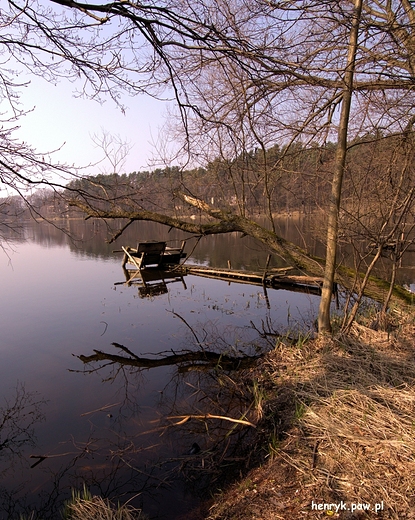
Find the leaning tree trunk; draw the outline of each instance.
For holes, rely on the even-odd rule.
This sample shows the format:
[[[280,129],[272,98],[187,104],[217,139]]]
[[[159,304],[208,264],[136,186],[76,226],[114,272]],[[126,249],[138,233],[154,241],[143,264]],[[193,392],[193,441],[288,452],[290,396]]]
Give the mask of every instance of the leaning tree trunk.
[[[269,251],[286,260],[288,266],[294,267],[307,274],[320,277],[323,272],[323,259],[313,257],[296,245],[245,217],[210,207],[205,201],[178,191],[176,194],[180,199],[188,204],[201,210],[206,215],[217,221],[210,220],[204,223],[191,222],[164,214],[143,210],[133,212],[128,210],[117,209],[105,210],[95,208],[88,202],[76,199],[68,199],[69,206],[80,208],[89,218],[127,220],[120,230],[108,242],[113,243],[133,221],[148,221],[157,222],[163,225],[197,235],[204,236],[236,232],[253,237],[262,243]],[[378,280],[373,277],[366,282],[365,295],[377,301],[384,301],[385,295],[385,285],[383,280]],[[360,275],[353,270],[342,266],[338,266],[335,281],[351,291],[355,286],[355,278]],[[391,300],[392,304],[404,308],[413,303],[409,292],[394,287]]]
[[[319,333],[323,334],[331,332],[330,310],[333,285],[335,277],[337,244],[338,240],[338,226],[343,177],[346,160],[348,128],[353,89],[354,70],[358,36],[362,7],[362,0],[355,0],[353,18],[348,49],[347,63],[344,76],[344,83],[342,99],[342,106],[339,124],[337,149],[333,177],[328,219],[326,261],[323,285],[318,317],[318,325]]]

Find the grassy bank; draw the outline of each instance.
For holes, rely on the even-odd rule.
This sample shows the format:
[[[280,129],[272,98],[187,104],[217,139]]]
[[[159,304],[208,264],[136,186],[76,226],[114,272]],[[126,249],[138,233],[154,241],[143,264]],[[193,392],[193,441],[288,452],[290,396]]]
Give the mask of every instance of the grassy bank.
[[[372,330],[367,323],[355,324],[349,336],[291,344],[281,340],[255,370],[253,376],[263,398],[256,403],[262,417],[258,423],[258,443],[266,453],[264,463],[217,497],[207,516],[208,520],[271,520],[295,518],[319,519],[328,516],[345,519],[368,518],[408,519],[415,518],[415,329],[413,319],[400,317],[392,333]]]

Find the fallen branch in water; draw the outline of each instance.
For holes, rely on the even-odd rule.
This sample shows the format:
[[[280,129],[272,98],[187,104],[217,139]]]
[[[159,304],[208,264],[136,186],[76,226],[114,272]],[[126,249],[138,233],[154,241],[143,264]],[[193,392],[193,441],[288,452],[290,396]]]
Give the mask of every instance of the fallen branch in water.
[[[95,354],[89,356],[81,355],[77,356],[84,364],[100,361],[108,361],[112,363],[119,363],[120,365],[137,367],[142,368],[154,368],[162,366],[177,365],[189,365],[194,367],[203,366],[220,366],[227,369],[239,369],[249,366],[262,356],[247,356],[235,357],[224,354],[208,351],[190,351],[154,359],[141,357],[136,355],[126,347],[117,343],[112,343],[112,345],[127,353],[128,356],[113,354],[100,351],[94,349]]]
[[[174,416],[167,417],[167,419],[172,420],[180,419],[173,425],[177,426],[181,425],[192,419],[204,420],[209,419],[215,419],[224,420],[256,428],[256,425],[246,420],[240,419],[235,419],[230,417],[211,414],[208,414],[201,415],[192,415],[194,414]]]

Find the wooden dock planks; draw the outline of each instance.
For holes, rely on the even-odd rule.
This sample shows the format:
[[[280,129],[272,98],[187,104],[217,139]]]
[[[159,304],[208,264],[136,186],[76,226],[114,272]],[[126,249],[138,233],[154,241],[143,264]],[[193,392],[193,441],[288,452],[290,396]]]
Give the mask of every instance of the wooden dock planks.
[[[186,273],[206,277],[256,285],[264,285],[268,287],[296,289],[315,294],[321,294],[322,278],[297,275],[290,275],[286,274],[294,269],[290,267],[277,269],[271,269],[265,272],[260,272],[241,270],[237,270],[226,268],[214,268],[205,266],[191,265],[181,265],[178,269],[183,269]]]
[[[296,270],[292,267],[272,268],[268,269],[269,261],[269,257],[265,269],[257,271],[240,270],[232,269],[230,265],[226,268],[215,268],[206,266],[186,264],[170,265],[163,266],[162,270],[180,275],[192,274],[198,276],[217,279],[221,279],[230,282],[236,282],[278,289],[284,289],[312,294],[320,295],[323,282],[323,278],[319,277],[294,274],[287,274],[291,271]],[[128,260],[136,267],[136,272],[140,270],[135,260],[131,257],[135,250],[123,247],[121,251],[113,251],[116,252],[124,252],[123,265],[124,269]],[[130,281],[138,275],[133,274],[134,268],[130,274]],[[185,244],[182,243],[181,252]],[[332,292],[335,293],[335,287]]]

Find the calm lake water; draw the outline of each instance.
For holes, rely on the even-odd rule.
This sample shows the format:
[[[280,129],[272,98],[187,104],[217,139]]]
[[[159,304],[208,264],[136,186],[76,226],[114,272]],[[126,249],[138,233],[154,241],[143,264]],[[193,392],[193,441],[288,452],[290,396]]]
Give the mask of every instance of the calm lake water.
[[[207,454],[225,455],[222,439],[231,426],[223,421],[204,422],[193,420],[180,426],[166,417],[209,413],[239,418],[249,405],[246,394],[239,388],[232,399],[225,395],[219,400],[218,378],[207,371],[179,370],[176,365],[143,370],[103,361],[85,366],[77,356],[93,354],[95,349],[111,354],[130,355],[112,346],[114,342],[122,345],[135,355],[152,358],[158,353],[171,354],[186,350],[205,350],[232,355],[256,355],[271,347],[260,332],[282,332],[309,328],[315,319],[318,297],[281,290],[268,290],[268,301],[260,287],[189,276],[170,282],[165,293],[141,298],[137,286],[125,286],[120,255],[111,252],[123,245],[135,246],[138,240],[159,239],[178,242],[186,235],[150,223],[133,227],[114,245],[105,244],[105,225],[71,221],[70,226],[82,240],[73,242],[64,234],[50,225],[27,224],[20,238],[10,237],[10,258],[0,253],[2,284],[1,312],[0,445],[0,520],[12,520],[21,512],[38,511],[36,518],[59,518],[57,512],[73,487],[81,489],[84,483],[94,493],[140,507],[152,518],[174,520],[183,517],[204,498],[208,498]],[[265,265],[267,255],[255,241],[233,235],[187,242],[186,251],[191,253],[190,262],[222,267],[230,261],[234,268],[256,268]],[[247,429],[238,426],[225,454],[230,458]],[[200,448],[200,453],[190,453],[195,442]]]

